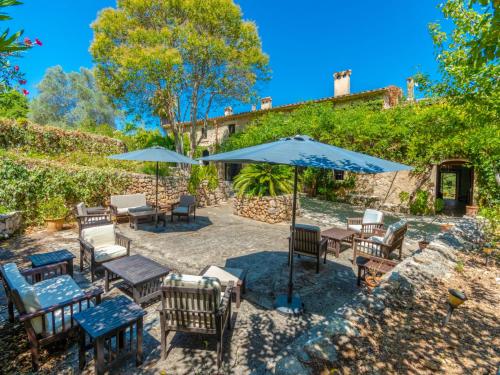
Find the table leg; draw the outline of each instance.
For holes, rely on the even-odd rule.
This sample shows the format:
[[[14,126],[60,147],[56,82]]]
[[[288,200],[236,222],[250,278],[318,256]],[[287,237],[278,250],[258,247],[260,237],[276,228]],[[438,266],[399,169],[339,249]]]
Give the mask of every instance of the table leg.
[[[84,369],[86,361],[85,356],[86,349],[85,338],[85,331],[81,328],[79,328],[79,367],[80,371]]]
[[[109,292],[109,285],[110,273],[106,268],[105,270],[105,292]]]
[[[235,296],[236,308],[238,308],[240,307],[241,293],[241,285],[237,285],[235,289]]]
[[[73,259],[69,259],[71,260],[67,261],[67,269],[68,267],[67,271],[70,276],[73,277]]]
[[[104,339],[105,338],[101,337],[95,340],[94,348],[95,358],[95,374],[100,375],[105,373],[104,358]]]
[[[362,266],[358,265],[358,270],[357,281],[357,285],[360,286],[361,284],[361,276]]]
[[[136,324],[137,328],[137,333],[136,337],[137,341],[136,360],[136,366],[140,366],[142,364],[143,360],[143,347],[142,349],[143,341],[143,317],[139,318]]]
[[[339,258],[340,253],[341,241],[335,241],[335,253],[337,258]]]

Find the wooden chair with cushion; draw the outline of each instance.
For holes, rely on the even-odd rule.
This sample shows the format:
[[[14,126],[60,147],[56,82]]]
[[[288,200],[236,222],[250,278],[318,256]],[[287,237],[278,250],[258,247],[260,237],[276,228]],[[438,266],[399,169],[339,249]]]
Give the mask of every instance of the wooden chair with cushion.
[[[114,224],[110,224],[99,226],[86,228],[82,230],[79,240],[80,244],[80,269],[83,270],[84,261],[90,266],[91,277],[92,283],[95,279],[95,272],[103,263],[130,255],[130,246],[131,240],[125,236],[117,232]]]
[[[402,248],[406,232],[408,227],[405,220],[400,220],[400,221],[389,226],[387,230],[377,229],[374,234],[377,234],[366,239],[362,238],[355,238],[353,246],[353,263],[357,262],[357,258],[360,257],[367,259],[372,258],[379,258],[388,259],[393,252],[397,250],[398,252],[398,259],[401,259],[402,255]]]
[[[102,290],[96,289],[89,291],[82,290],[66,272],[66,262],[20,271],[14,263],[10,263],[0,266],[0,273],[8,300],[9,321],[14,321],[14,305],[19,314],[19,321],[23,323],[28,337],[32,358],[33,371],[37,371],[39,364],[39,352],[40,348],[56,341],[65,339],[71,334],[76,333],[76,327],[72,318],[74,314],[100,303]]]
[[[129,209],[133,209],[144,208],[144,210],[149,210],[155,207],[153,204],[147,201],[145,194],[139,193],[138,194],[116,195],[112,195],[110,201],[110,208],[113,219],[115,222],[119,220],[118,219],[129,216]]]
[[[355,231],[357,235],[357,237],[366,238],[373,235],[376,229],[382,229],[384,225],[384,214],[380,211],[372,209],[366,209],[364,213],[363,217],[353,218],[347,218],[347,229]]]
[[[167,341],[170,331],[176,331],[217,336],[217,367],[221,367],[223,351],[223,339],[225,328],[231,329],[231,296],[233,285],[231,281],[222,294],[222,286],[217,278],[189,275],[170,274],[166,278],[162,287],[161,305],[158,310],[160,314],[162,359],[166,359],[167,351]]]
[[[76,205],[76,217],[78,225],[78,229],[79,235],[81,235],[81,231],[86,228],[91,227],[110,224],[112,223],[111,219],[111,215],[106,208],[100,207],[86,207],[84,203],[82,202]]]
[[[321,239],[321,231],[319,227],[311,225],[300,224],[296,224],[294,237],[295,239],[294,254],[300,256],[302,255],[316,258],[316,273],[319,273],[320,258],[324,256],[324,263],[326,263],[327,245],[327,239]],[[289,257],[288,261],[290,266],[292,260],[290,256],[291,252],[289,250]],[[289,239],[289,248],[291,245],[291,236]]]
[[[172,223],[174,216],[180,217],[182,216],[186,217],[189,223],[189,218],[192,213],[195,221],[196,217],[196,197],[189,195],[182,195],[178,203],[175,203],[172,205],[171,218]]]

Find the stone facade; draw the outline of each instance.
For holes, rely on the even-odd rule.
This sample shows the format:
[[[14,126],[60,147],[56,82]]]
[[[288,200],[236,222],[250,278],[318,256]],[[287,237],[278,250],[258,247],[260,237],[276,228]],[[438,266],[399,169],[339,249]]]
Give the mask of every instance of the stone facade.
[[[233,213],[236,215],[268,223],[276,223],[291,220],[292,212],[292,195],[282,195],[284,196],[268,197],[235,197],[233,204],[234,206]]]
[[[160,205],[165,206],[169,206],[173,203],[178,202],[181,195],[190,194],[188,191],[188,182],[189,176],[181,171],[178,171],[171,176],[160,177],[158,188],[158,200]],[[206,182],[202,183],[197,193],[197,203],[199,207],[209,206],[218,204],[227,200],[231,193],[231,188],[229,184],[221,180],[218,187],[213,191],[209,190]],[[148,201],[154,203],[156,191],[156,177],[151,175],[137,174],[126,174],[131,181],[129,185],[123,193],[125,194],[144,193]]]
[[[6,214],[0,214],[0,239],[4,238],[8,238],[18,231],[21,227],[22,223],[22,215],[20,211],[16,211]]]
[[[435,184],[433,170],[426,173],[417,173],[405,171],[398,172],[394,172],[375,174],[357,174],[355,186],[354,190],[349,193],[346,198],[349,203],[382,209],[388,211],[403,212],[407,210],[407,205],[401,202],[400,194],[403,192],[408,193],[411,198],[418,189],[429,192],[431,198],[434,196]]]

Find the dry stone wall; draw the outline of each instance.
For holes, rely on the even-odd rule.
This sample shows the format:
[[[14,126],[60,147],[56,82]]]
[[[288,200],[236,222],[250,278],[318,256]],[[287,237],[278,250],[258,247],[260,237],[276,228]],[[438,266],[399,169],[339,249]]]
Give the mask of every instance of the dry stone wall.
[[[235,197],[233,212],[236,215],[241,216],[268,223],[276,223],[290,220],[292,215],[292,195],[282,195],[284,196],[268,197]]]
[[[18,231],[21,227],[22,223],[22,215],[20,211],[16,211],[6,214],[0,214],[0,239],[8,238]]]

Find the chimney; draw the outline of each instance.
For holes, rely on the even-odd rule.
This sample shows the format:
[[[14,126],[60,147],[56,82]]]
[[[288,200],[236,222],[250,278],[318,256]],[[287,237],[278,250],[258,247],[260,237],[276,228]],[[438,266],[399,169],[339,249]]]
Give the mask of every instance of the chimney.
[[[333,78],[334,76],[334,97],[348,95],[350,94],[350,78],[352,71],[350,70],[347,70],[343,71],[334,73]]]
[[[252,112],[256,111],[256,105],[254,104],[252,104],[251,109]]]
[[[415,96],[414,92],[415,82],[413,78],[412,77],[408,77],[406,81],[407,85],[407,101],[412,102],[416,101],[415,100]]]
[[[229,116],[233,115],[233,110],[231,106],[227,106],[229,107],[225,107],[224,112],[224,116]]]
[[[261,99],[261,110],[267,110],[272,108],[272,98],[270,97],[266,97]]]

